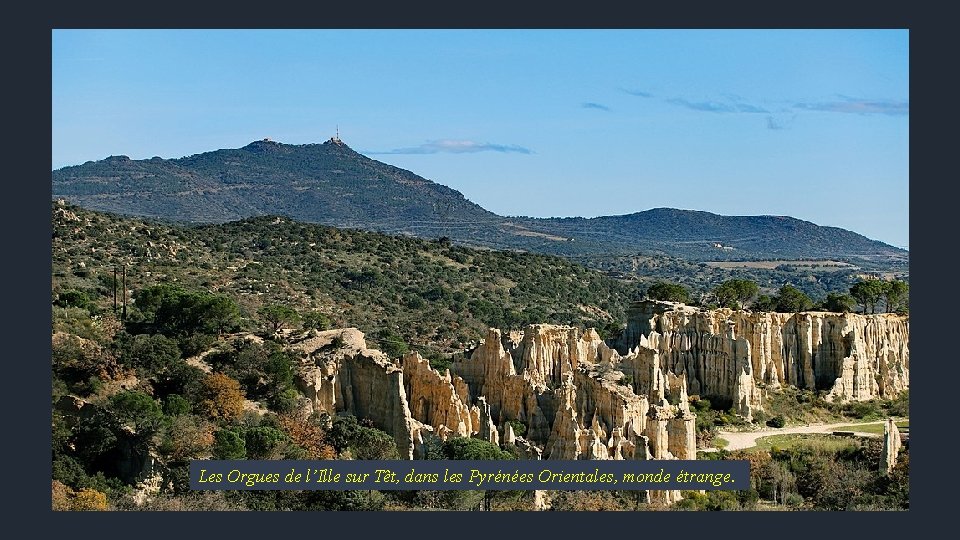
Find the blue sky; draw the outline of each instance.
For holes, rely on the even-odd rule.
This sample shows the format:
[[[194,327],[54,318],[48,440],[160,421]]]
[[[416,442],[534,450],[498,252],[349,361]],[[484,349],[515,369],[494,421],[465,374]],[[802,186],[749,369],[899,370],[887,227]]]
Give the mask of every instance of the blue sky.
[[[361,153],[461,191],[469,199],[498,214],[546,217],[626,214],[658,207],[697,209],[727,215],[788,215],[820,224],[846,228],[900,247],[908,247],[909,46],[907,30],[57,30],[53,30],[52,168],[123,154],[135,159],[174,158],[222,148],[237,148],[264,137],[291,144],[323,142],[339,127],[342,140]]]

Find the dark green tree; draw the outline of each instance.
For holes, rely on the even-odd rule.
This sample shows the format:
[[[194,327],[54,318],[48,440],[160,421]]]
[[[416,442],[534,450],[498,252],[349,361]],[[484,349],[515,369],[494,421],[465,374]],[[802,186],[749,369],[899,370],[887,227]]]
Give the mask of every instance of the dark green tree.
[[[310,329],[325,330],[330,328],[332,324],[330,318],[325,314],[318,311],[312,311],[304,314],[302,317],[302,322],[305,329]]]
[[[771,312],[776,310],[777,304],[776,299],[768,295],[759,295],[757,299],[754,303],[753,308],[758,311],[767,312]]]
[[[327,434],[328,440],[339,453],[349,449],[354,459],[396,459],[400,456],[397,451],[396,443],[390,435],[378,429],[360,424],[354,416],[344,414],[333,419],[331,427]]]
[[[203,316],[207,323],[206,328],[214,331],[219,335],[232,330],[238,326],[240,319],[240,312],[239,307],[234,300],[226,296],[220,295],[206,295],[203,299],[202,312]]]
[[[895,279],[884,283],[884,288],[883,293],[887,312],[897,312],[909,293],[909,287],[908,283],[903,281]]]
[[[166,373],[170,369],[177,364],[181,357],[181,353],[177,341],[160,334],[139,334],[131,336],[126,334],[120,334],[116,341],[117,353],[122,364],[136,369],[140,376],[151,377]]]
[[[134,294],[135,305],[153,331],[172,337],[182,338],[195,334],[218,334],[232,330],[238,326],[240,318],[239,308],[234,300],[227,296],[214,294],[204,291],[191,291],[169,284],[160,284],[141,289]]]
[[[149,395],[136,391],[125,391],[110,397],[110,408],[120,424],[127,425],[139,434],[156,431],[160,426],[163,416],[161,405]]]
[[[843,293],[836,293],[830,292],[821,304],[822,310],[838,313],[846,313],[854,310],[856,302],[850,295]]]
[[[670,301],[672,302],[689,303],[690,299],[688,289],[680,284],[662,281],[658,281],[653,284],[647,289],[646,296],[653,300]]]
[[[213,456],[215,459],[226,460],[245,459],[247,454],[245,438],[235,431],[231,430],[220,430],[215,433],[213,449]]]
[[[165,398],[163,408],[164,414],[171,417],[185,415],[190,413],[192,409],[191,402],[179,394],[170,394]]]
[[[290,438],[283,432],[273,427],[267,426],[259,426],[245,430],[244,437],[247,456],[251,459],[277,459],[282,457],[283,447],[290,442]]]
[[[516,459],[512,454],[502,449],[498,446],[488,441],[480,439],[461,437],[455,437],[449,439],[443,443],[442,451],[446,459],[461,460],[505,460]]]
[[[300,320],[299,314],[293,309],[288,306],[281,304],[271,304],[258,309],[258,314],[268,322],[273,333],[279,331],[281,327],[288,324],[292,324]]]
[[[714,289],[714,293],[720,306],[736,309],[743,309],[747,304],[751,300],[759,293],[759,286],[753,281],[742,279],[732,279],[725,281]]]
[[[850,289],[850,293],[853,298],[864,307],[863,313],[866,313],[868,308],[871,314],[876,312],[876,305],[884,295],[886,287],[885,282],[874,278],[861,280],[854,284]]]
[[[805,293],[789,284],[785,284],[780,289],[776,299],[776,311],[786,313],[794,313],[804,311],[810,308],[813,304],[812,300]]]

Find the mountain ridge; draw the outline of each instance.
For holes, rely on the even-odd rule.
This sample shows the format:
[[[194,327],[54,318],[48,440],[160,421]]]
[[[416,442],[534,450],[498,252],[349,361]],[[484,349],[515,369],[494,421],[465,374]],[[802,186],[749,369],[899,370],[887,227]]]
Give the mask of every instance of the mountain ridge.
[[[52,171],[53,196],[95,210],[184,222],[211,223],[231,221],[259,215],[282,215],[312,223],[434,238],[444,236],[467,245],[500,249],[514,249],[576,257],[644,252],[682,257],[697,261],[755,259],[838,259],[906,264],[908,251],[839,227],[824,226],[789,216],[726,216],[705,211],[659,207],[623,215],[540,218],[498,215],[467,199],[461,192],[408,171],[364,156],[335,137],[324,142],[293,145],[265,139],[252,142],[240,148],[215,150],[172,159],[155,157],[138,161],[120,154]]]

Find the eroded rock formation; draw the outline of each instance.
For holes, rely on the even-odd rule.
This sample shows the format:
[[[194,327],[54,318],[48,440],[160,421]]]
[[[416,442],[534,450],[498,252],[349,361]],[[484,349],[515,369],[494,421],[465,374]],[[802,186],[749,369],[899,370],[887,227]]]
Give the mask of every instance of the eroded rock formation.
[[[909,387],[909,318],[893,314],[862,315],[819,312],[789,313],[752,312],[724,309],[708,310],[666,302],[645,301],[633,304],[629,310],[627,328],[616,345],[618,351],[644,357],[653,356],[664,372],[684,376],[690,393],[729,398],[740,413],[749,419],[753,411],[763,408],[762,388],[791,385],[804,389],[825,391],[829,400],[865,400],[877,397],[893,397]]]
[[[880,471],[887,475],[896,465],[900,449],[902,445],[901,436],[898,428],[893,418],[888,418],[884,426],[883,441],[883,449],[881,457]]]
[[[368,420],[394,437],[403,457],[421,458],[426,437],[472,436],[512,447],[519,456],[530,459],[696,459],[694,416],[689,410],[686,379],[662,371],[656,353],[636,352],[621,356],[591,329],[584,332],[568,326],[532,325],[506,336],[492,328],[483,343],[454,362],[450,369],[441,374],[416,352],[394,362],[380,351],[367,349],[362,333],[355,329],[324,331],[291,346],[303,355],[297,378],[299,388],[309,397],[314,411],[348,412]],[[672,501],[680,497],[677,492],[650,494],[651,500]]]
[[[506,337],[497,329],[490,329],[482,344],[452,365],[450,370],[465,381],[472,395],[484,397],[489,404],[494,422],[501,429],[507,421],[518,421],[526,427],[525,440],[540,447],[544,459],[648,459],[695,458],[693,418],[687,400],[685,379],[674,377],[671,385],[657,363],[654,354],[632,354],[622,357],[603,342],[592,328],[584,332],[572,327],[551,325],[531,325]]]
[[[443,441],[451,434],[458,436],[467,437],[479,431],[480,412],[478,406],[470,407],[471,402],[468,387],[461,377],[452,377],[448,371],[442,375],[430,367],[429,362],[417,352],[410,352],[402,358],[401,363],[405,393],[408,397],[411,416],[434,428]]]
[[[411,414],[401,367],[393,363],[387,355],[377,350],[367,349],[363,334],[357,329],[321,331],[314,337],[295,344],[293,348],[306,355],[295,379],[300,389],[311,401],[314,410],[332,413],[347,411],[360,418],[369,419],[375,426],[393,436],[401,456],[410,459],[416,458],[423,441],[423,432],[433,430],[428,426],[415,420]]]
[[[323,331],[291,345],[303,355],[297,384],[310,399],[313,409],[330,413],[347,412],[368,420],[394,437],[403,457],[422,458],[427,437],[476,437],[504,446],[529,459],[696,459],[695,416],[689,408],[688,394],[728,398],[745,418],[763,407],[764,389],[785,385],[826,392],[828,399],[861,400],[879,396],[891,398],[909,386],[908,318],[895,315],[864,315],[811,312],[794,314],[699,309],[678,304],[644,301],[631,306],[627,328],[616,343],[606,344],[595,331],[555,325],[534,325],[506,334],[490,328],[485,339],[474,349],[456,357],[449,370],[437,371],[415,351],[395,361],[380,351],[368,349],[362,333],[355,329]],[[899,442],[895,426],[887,428],[884,468],[892,468]],[[668,503],[678,500],[679,492],[649,492],[648,501]]]

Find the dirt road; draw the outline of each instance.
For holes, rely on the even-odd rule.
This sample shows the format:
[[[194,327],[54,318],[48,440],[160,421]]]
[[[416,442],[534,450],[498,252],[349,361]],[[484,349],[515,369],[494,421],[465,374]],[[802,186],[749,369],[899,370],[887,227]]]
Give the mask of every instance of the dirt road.
[[[853,424],[848,421],[834,424],[817,424],[802,426],[779,428],[766,428],[760,431],[744,432],[719,432],[717,436],[727,440],[730,444],[724,448],[730,451],[748,448],[756,446],[756,442],[759,438],[772,435],[785,434],[814,433],[830,433],[839,427]],[[885,420],[871,422],[857,423],[859,425],[882,424]],[[716,449],[711,448],[704,451],[716,451]]]

